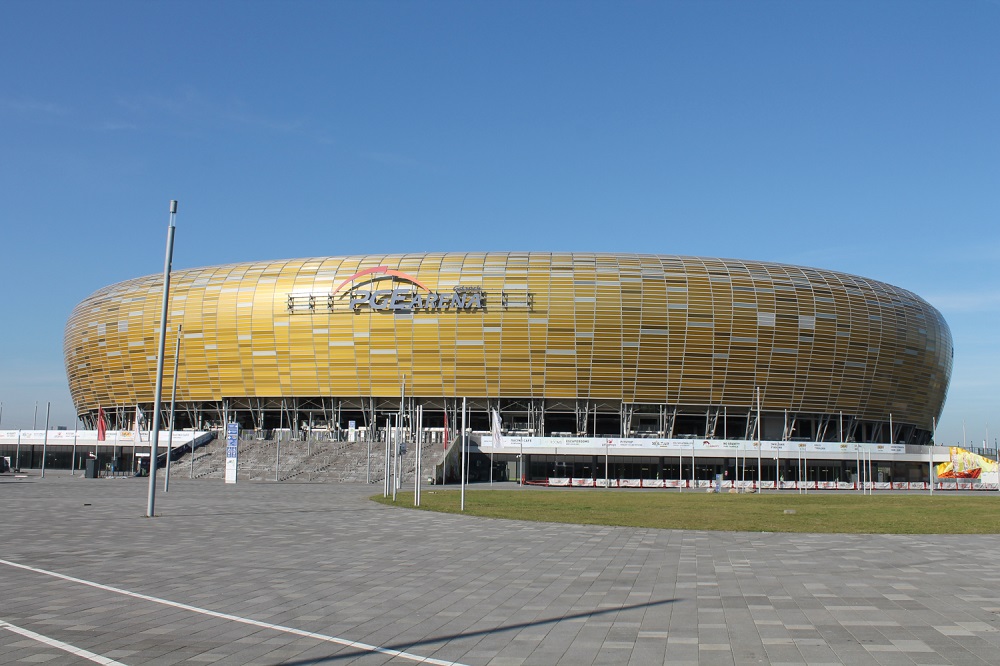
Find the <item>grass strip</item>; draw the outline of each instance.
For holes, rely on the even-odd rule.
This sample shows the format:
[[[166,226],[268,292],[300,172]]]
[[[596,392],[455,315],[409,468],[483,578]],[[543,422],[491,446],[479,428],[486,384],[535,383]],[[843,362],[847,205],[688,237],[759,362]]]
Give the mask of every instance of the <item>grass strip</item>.
[[[1000,493],[971,496],[940,493],[934,495],[890,494],[881,495],[772,493],[768,494],[710,494],[702,492],[592,490],[588,489],[541,490],[466,490],[466,514],[483,517],[560,523],[717,531],[910,534],[1000,534]],[[448,513],[460,513],[460,494],[458,490],[424,489],[420,509]],[[396,506],[413,508],[413,492],[397,493]],[[392,506],[392,499],[375,496],[372,500]]]

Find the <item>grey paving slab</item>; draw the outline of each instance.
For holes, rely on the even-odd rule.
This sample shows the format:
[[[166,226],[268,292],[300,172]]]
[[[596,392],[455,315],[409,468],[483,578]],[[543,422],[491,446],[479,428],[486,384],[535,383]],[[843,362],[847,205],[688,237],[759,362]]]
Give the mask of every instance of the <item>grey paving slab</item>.
[[[362,485],[243,483],[233,487],[214,480],[171,479],[171,493],[157,495],[158,518],[144,519],[148,484],[142,479],[91,480],[56,475],[15,481],[0,476],[0,509],[3,519],[0,559],[36,570],[0,564],[0,620],[127,664],[404,664],[412,659],[333,642],[323,637],[362,642],[423,657],[483,666],[524,666],[532,664],[1000,664],[1000,536],[799,535],[673,531],[528,523],[426,513],[381,506],[366,500],[379,488]],[[78,656],[0,628],[0,663],[80,663]],[[42,570],[98,585],[53,577]]]

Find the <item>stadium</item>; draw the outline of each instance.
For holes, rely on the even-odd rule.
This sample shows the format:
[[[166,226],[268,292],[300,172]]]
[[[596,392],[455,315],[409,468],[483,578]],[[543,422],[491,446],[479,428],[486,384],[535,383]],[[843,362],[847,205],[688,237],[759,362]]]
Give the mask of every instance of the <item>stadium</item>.
[[[858,476],[859,445],[877,446],[889,479],[927,480],[933,431],[947,393],[953,354],[950,330],[939,312],[911,291],[841,272],[773,263],[698,257],[597,253],[488,252],[350,256],[242,263],[172,272],[164,387],[177,386],[176,427],[206,432],[236,421],[245,432],[322,433],[338,441],[382,440],[388,418],[414,437],[420,407],[422,437],[454,439],[464,403],[476,450],[512,463],[523,458],[525,478],[601,479],[611,475],[655,479],[711,479],[720,474],[776,481],[785,476],[781,457],[807,456],[816,478],[843,481]],[[136,407],[152,414],[163,276],[153,274],[99,289],[76,307],[66,325],[64,351],[71,396],[82,422],[96,429],[99,408],[114,429],[132,427]],[[490,435],[492,411],[501,418],[501,441]],[[171,368],[177,346],[179,370],[175,379]]]

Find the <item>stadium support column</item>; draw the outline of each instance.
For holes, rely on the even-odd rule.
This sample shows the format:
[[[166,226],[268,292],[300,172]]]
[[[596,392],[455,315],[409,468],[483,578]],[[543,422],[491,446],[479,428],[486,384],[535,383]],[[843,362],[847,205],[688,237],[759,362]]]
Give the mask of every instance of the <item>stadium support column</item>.
[[[164,354],[169,298],[170,277],[175,229],[175,218],[177,210],[177,200],[171,200],[169,218],[166,253],[165,257],[160,327],[154,400],[153,430],[150,443],[149,484],[147,508],[147,517],[154,517],[156,473],[160,424]]]

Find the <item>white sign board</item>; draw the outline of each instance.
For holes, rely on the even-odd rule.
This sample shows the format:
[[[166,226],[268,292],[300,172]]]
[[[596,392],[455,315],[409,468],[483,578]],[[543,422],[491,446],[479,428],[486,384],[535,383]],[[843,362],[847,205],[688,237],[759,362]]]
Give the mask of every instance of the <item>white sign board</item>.
[[[239,427],[237,423],[228,423],[227,428],[226,459],[225,476],[225,483],[234,485],[237,481],[238,445]]]
[[[677,452],[704,451],[716,451],[734,454],[756,456],[759,443],[755,441],[645,438],[536,437],[504,436],[504,448],[522,448],[526,450],[534,448],[567,448],[576,447],[596,449],[657,449]],[[851,453],[862,452],[904,454],[906,445],[898,444],[845,443],[833,442],[764,441],[760,449],[764,457],[773,457],[779,454],[792,455],[823,452],[832,453]],[[492,435],[482,435],[482,447],[492,448]]]

